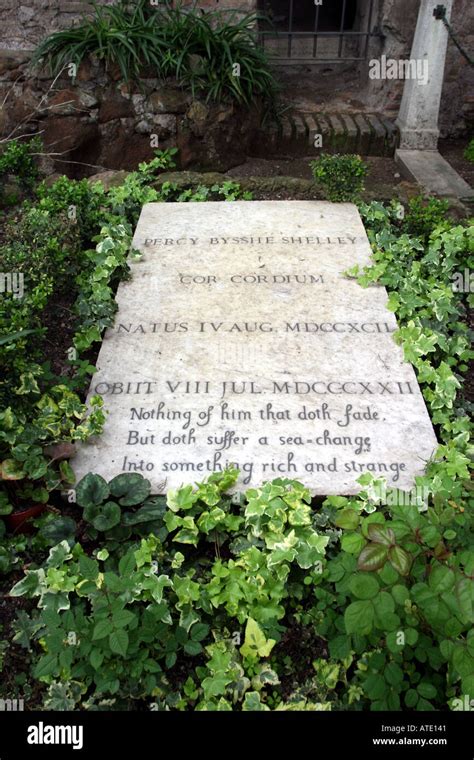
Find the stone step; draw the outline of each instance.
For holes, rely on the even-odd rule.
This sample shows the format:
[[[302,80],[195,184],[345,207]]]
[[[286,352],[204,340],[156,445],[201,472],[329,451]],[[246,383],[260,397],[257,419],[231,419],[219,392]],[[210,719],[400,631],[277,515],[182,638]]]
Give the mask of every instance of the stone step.
[[[382,114],[372,113],[343,114],[325,113],[306,113],[290,111],[283,114],[279,121],[269,123],[261,127],[252,144],[250,156],[265,158],[276,154],[280,158],[286,157],[318,155],[323,152],[328,153],[355,153],[365,156],[386,156],[393,157],[399,142],[399,133],[395,124]],[[321,140],[316,138],[321,134]]]
[[[444,197],[453,197],[473,203],[474,197],[474,190],[441,155],[437,150],[400,150],[396,151],[395,160],[400,166],[404,175],[409,179],[417,182],[428,194],[434,194]]]

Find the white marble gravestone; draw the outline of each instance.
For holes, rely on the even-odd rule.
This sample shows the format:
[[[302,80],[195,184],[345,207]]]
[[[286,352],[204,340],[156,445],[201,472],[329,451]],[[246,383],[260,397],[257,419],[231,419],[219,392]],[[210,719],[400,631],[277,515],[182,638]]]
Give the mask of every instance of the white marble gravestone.
[[[422,472],[438,444],[413,369],[391,337],[397,326],[394,315],[386,309],[387,295],[383,286],[362,287],[342,273],[352,266],[370,262],[370,245],[355,205],[320,202],[266,202],[155,203],[144,206],[133,243],[143,257],[131,263],[132,279],[121,284],[116,295],[119,308],[114,327],[106,331],[89,395],[101,394],[109,413],[103,435],[81,446],[73,465],[78,479],[91,470],[109,479],[122,472],[140,472],[151,481],[155,493],[205,479],[210,473],[234,462],[240,469],[239,490],[280,476],[302,480],[314,494],[351,494],[361,489],[356,481],[364,471],[387,479],[388,484],[408,491]]]

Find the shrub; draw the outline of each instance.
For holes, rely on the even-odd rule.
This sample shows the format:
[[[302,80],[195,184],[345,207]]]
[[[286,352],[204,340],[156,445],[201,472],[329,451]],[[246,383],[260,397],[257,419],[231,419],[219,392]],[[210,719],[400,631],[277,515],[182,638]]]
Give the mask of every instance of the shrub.
[[[43,181],[36,189],[36,195],[38,199],[38,209],[47,213],[52,217],[62,217],[68,226],[76,228],[80,239],[83,246],[89,246],[93,238],[97,233],[100,227],[104,212],[103,207],[105,200],[103,186],[99,183],[92,184],[86,180],[70,180],[64,175],[49,186]]]
[[[449,201],[437,199],[433,197],[425,198],[422,196],[418,196],[409,200],[407,213],[405,212],[401,227],[402,231],[409,235],[422,237],[426,242],[434,230],[438,227],[449,229],[451,222],[446,217],[449,207]]]
[[[468,145],[468,146],[465,151],[464,155],[467,160],[473,163],[474,163],[474,139],[472,139]]]
[[[47,280],[53,281],[56,292],[63,287],[81,270],[81,242],[78,227],[68,219],[66,213],[53,213],[40,205],[34,206],[25,205],[22,213],[7,224],[5,229],[6,237],[5,244],[0,247],[0,272],[21,271],[25,278],[25,284],[29,291]]]
[[[41,151],[42,146],[40,138],[34,138],[28,141],[10,140],[4,142],[0,141],[0,204],[5,207],[16,205],[24,193],[32,190],[39,176],[39,171],[36,159],[36,154]]]
[[[26,189],[31,189],[38,178],[39,172],[35,156],[42,148],[41,140],[38,138],[34,138],[29,141],[21,142],[18,140],[12,140],[5,143],[0,149],[0,182],[5,175],[12,174],[18,179],[21,186]]]
[[[208,100],[219,101],[227,98],[249,106],[257,96],[271,102],[275,96],[276,84],[264,52],[256,43],[255,32],[257,16],[250,14],[243,17],[234,13],[219,11],[200,13],[176,7],[159,8],[151,6],[148,0],[140,0],[132,5],[124,0],[115,5],[102,7],[96,4],[93,17],[67,30],[53,33],[40,44],[36,51],[33,62],[47,63],[54,74],[72,62],[78,65],[89,55],[104,61],[107,66],[117,65],[125,81],[138,80],[144,71],[153,69],[157,76],[177,78],[184,86],[190,86],[193,93],[203,92]]]
[[[323,188],[328,200],[335,202],[355,202],[364,188],[364,180],[367,175],[368,168],[359,155],[335,155],[323,154],[310,164],[316,182]]]

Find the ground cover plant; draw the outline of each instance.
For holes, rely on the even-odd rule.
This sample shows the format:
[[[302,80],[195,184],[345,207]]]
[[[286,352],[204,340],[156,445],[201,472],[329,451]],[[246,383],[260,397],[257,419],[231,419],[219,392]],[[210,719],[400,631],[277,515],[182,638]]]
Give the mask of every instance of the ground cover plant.
[[[62,178],[52,185],[38,184],[27,159],[22,160],[29,195],[20,208],[7,209],[6,229],[0,248],[0,270],[24,274],[24,298],[5,290],[0,298],[0,360],[2,364],[0,427],[0,564],[4,631],[0,632],[0,668],[8,697],[24,696],[30,708],[62,709],[253,710],[467,710],[474,691],[473,583],[474,567],[470,438],[472,405],[465,379],[472,351],[467,315],[473,298],[460,274],[474,265],[474,225],[449,219],[444,202],[417,197],[408,204],[359,204],[373,250],[373,265],[346,272],[366,288],[377,282],[386,286],[399,326],[395,337],[414,366],[441,445],[410,498],[369,474],[360,477],[361,492],[355,497],[334,496],[312,502],[305,486],[282,478],[235,496],[228,493],[238,474],[232,469],[158,497],[150,495],[149,482],[137,474],[120,476],[109,482],[92,473],[74,485],[68,459],[75,441],[99,433],[106,417],[99,398],[86,410],[83,400],[102,332],[114,320],[116,285],[128,272],[127,259],[138,214],[144,202],[231,200],[243,197],[236,183],[185,191],[167,183],[155,189],[156,174],[173,166],[173,152],[165,152],[143,165],[115,189]],[[10,518],[32,503],[46,507],[29,534],[20,534],[7,525]],[[66,335],[58,345],[58,303]]]

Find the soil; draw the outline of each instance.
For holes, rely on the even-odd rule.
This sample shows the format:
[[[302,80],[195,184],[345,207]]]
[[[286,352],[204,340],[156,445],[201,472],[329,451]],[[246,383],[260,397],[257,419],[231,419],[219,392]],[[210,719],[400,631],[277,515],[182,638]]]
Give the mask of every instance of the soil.
[[[334,65],[324,64],[317,67],[313,66],[293,66],[289,69],[278,69],[278,79],[281,87],[280,99],[283,106],[290,106],[293,110],[308,113],[317,113],[323,111],[327,113],[357,113],[374,110],[366,101],[357,72],[351,67],[344,69],[338,64],[336,77]],[[355,99],[354,93],[360,96]]]
[[[474,404],[474,360],[472,360],[469,365],[469,369],[464,379],[460,393],[465,401],[469,404]],[[474,335],[474,311],[472,308],[469,312],[468,317],[466,321]]]
[[[321,190],[314,184],[310,163],[315,156],[303,158],[266,160],[258,158],[250,158],[243,164],[228,171],[224,177],[242,183],[244,189],[251,189],[255,200],[279,200],[322,199]],[[401,174],[399,168],[393,159],[385,157],[364,157],[369,169],[365,184],[366,188],[361,197],[367,202],[374,200],[389,201],[394,197],[405,203],[420,192],[419,188],[415,183],[407,182]]]
[[[279,200],[322,199],[321,192],[313,181],[310,163],[314,156],[303,158],[266,160],[259,158],[248,158],[246,162],[228,171],[223,177],[242,183],[244,189],[251,189],[255,200]],[[421,194],[422,190],[416,183],[406,180],[401,173],[400,168],[393,158],[383,157],[363,157],[369,169],[365,184],[365,190],[362,194],[362,199],[367,202],[378,200],[387,202],[397,197],[404,205],[413,197]],[[474,168],[462,157],[467,141],[458,141],[450,153],[463,169],[467,180],[472,175],[471,183],[474,187]],[[454,199],[451,202],[451,211],[456,218],[461,218],[471,213],[466,206]]]
[[[75,331],[75,326],[77,322],[77,317],[72,311],[77,295],[74,291],[66,293],[57,294],[48,304],[42,315],[42,326],[47,328],[47,332],[43,339],[42,354],[45,360],[50,362],[52,372],[61,376],[71,376],[71,366],[68,362],[68,351],[73,345],[72,341]]]
[[[285,674],[280,677],[282,697],[286,699],[297,689],[314,677],[315,673],[312,663],[317,659],[328,659],[329,655],[326,640],[313,635],[309,629],[290,620],[286,632],[274,650],[274,654],[278,653],[282,657],[289,657],[291,661],[291,672]]]
[[[474,188],[474,164],[466,159],[464,155],[468,142],[466,139],[459,139],[455,140],[441,140],[439,143],[439,151],[442,155],[453,167],[460,175],[466,181]]]
[[[314,156],[309,156],[305,158],[283,159],[275,159],[269,160],[258,158],[250,158],[243,164],[228,171],[225,175],[236,179],[246,177],[265,177],[286,176],[304,179],[312,180],[312,172],[309,163],[314,160]],[[393,159],[385,157],[363,157],[370,170],[365,184],[375,191],[377,185],[390,183],[395,186],[403,182],[399,168]]]
[[[389,200],[396,196],[403,202],[423,191],[415,183],[407,181],[401,173],[400,168],[393,158],[368,156],[363,158],[370,169],[365,184],[366,189],[363,195],[364,200],[369,201],[374,199]],[[224,175],[237,181],[252,178],[264,178],[287,177],[311,181],[312,175],[310,164],[315,156],[309,156],[304,158],[284,159],[265,159],[248,157],[246,162],[230,170]],[[474,163],[469,162],[464,155],[468,142],[467,138],[452,140],[439,140],[439,151],[453,167],[470,185],[474,188]],[[294,193],[294,187],[287,190],[280,188],[276,194],[254,192],[254,198],[286,200],[296,199],[302,196]],[[460,217],[472,212],[472,209],[462,207],[455,200],[452,205]],[[313,197],[317,198],[318,194],[315,188]]]

